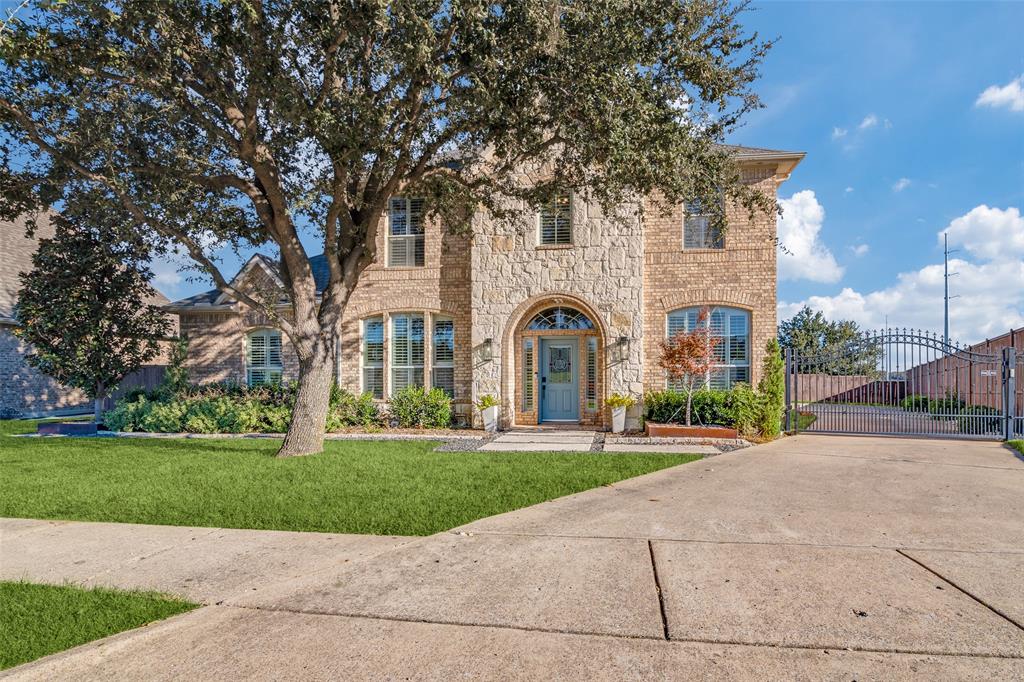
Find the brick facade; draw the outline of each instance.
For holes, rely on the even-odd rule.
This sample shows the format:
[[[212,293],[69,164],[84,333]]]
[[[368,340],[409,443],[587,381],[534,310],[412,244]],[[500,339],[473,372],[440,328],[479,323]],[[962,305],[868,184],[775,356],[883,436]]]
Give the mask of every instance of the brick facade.
[[[52,416],[92,412],[93,404],[81,390],[67,387],[29,366],[24,360],[30,348],[15,336],[17,293],[21,286],[19,275],[32,269],[32,257],[38,247],[38,240],[54,237],[54,228],[48,219],[39,220],[33,238],[26,237],[25,218],[12,222],[0,221],[0,418]],[[161,354],[149,362],[159,365],[166,362],[167,348],[162,346]],[[169,303],[167,298],[158,293],[149,303],[160,306]],[[177,319],[172,316],[172,334],[176,334]]]
[[[658,366],[657,342],[665,337],[667,313],[683,308],[706,305],[738,308],[749,312],[751,381],[759,380],[765,343],[776,334],[776,224],[774,215],[760,214],[751,219],[743,207],[727,207],[728,229],[724,249],[683,249],[683,208],[664,214],[652,203],[623,207],[610,217],[579,193],[571,198],[572,244],[547,247],[538,245],[538,213],[524,205],[515,220],[498,220],[483,212],[476,214],[465,234],[451,234],[435,223],[426,224],[423,267],[387,267],[387,219],[378,234],[379,262],[365,271],[346,308],[336,364],[339,385],[355,392],[362,391],[361,355],[363,320],[383,317],[385,397],[390,383],[391,315],[410,312],[422,314],[426,322],[424,376],[430,383],[430,322],[436,315],[453,319],[455,331],[455,411],[475,414],[470,405],[486,393],[500,398],[502,425],[537,423],[538,412],[524,404],[523,387],[531,371],[536,382],[536,356],[530,369],[523,365],[523,339],[541,336],[524,328],[538,311],[559,305],[582,311],[594,322],[594,332],[579,333],[581,345],[589,335],[597,338],[597,404],[586,408],[581,374],[580,423],[604,426],[610,421],[602,400],[613,392],[637,395],[665,387],[664,373]],[[201,381],[246,381],[246,334],[269,323],[233,304],[218,302],[216,291],[174,304],[181,317],[181,328],[191,339],[190,366],[193,379]],[[748,159],[740,155],[745,180],[771,196],[803,155],[753,150]],[[284,338],[284,378],[297,378],[297,366]]]

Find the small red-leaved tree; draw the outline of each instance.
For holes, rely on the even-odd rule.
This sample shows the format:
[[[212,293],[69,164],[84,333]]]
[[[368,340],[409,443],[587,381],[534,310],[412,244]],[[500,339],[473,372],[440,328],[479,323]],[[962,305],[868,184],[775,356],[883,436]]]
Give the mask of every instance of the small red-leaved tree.
[[[681,384],[686,395],[685,415],[687,427],[691,425],[691,413],[693,392],[704,385],[716,362],[716,350],[722,339],[714,334],[709,323],[711,310],[705,306],[698,314],[696,325],[689,331],[680,331],[667,340],[661,342],[661,355],[660,364],[668,373],[671,379]]]

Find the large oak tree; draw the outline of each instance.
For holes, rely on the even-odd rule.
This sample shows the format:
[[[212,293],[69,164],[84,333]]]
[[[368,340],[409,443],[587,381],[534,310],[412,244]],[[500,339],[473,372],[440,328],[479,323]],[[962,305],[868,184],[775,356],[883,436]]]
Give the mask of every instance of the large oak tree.
[[[607,208],[638,194],[656,193],[668,204],[695,198],[717,208],[719,192],[753,210],[773,210],[773,203],[742,184],[727,150],[718,145],[746,112],[760,105],[751,88],[768,45],[740,25],[745,5],[716,0],[198,0],[175,2],[155,0],[33,0],[0,34],[0,213],[7,217],[60,199],[78,186],[119,208],[160,249],[182,250],[228,296],[270,315],[292,342],[300,365],[300,388],[282,456],[321,451],[339,322],[361,272],[375,260],[376,233],[390,195],[401,192],[425,197],[429,210],[450,229],[464,228],[469,211],[490,210],[500,217],[512,199],[536,205],[562,186],[583,191]],[[227,246],[274,248],[288,296],[288,306],[233,288],[214,255]],[[331,277],[318,297],[305,244],[314,239],[327,255]],[[522,168],[543,170],[524,184]]]

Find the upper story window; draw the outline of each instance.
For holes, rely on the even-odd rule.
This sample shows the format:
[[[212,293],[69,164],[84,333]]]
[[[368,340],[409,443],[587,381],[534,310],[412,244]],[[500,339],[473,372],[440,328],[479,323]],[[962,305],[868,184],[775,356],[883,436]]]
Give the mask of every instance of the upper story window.
[[[371,393],[374,398],[380,399],[384,398],[384,325],[382,316],[363,319],[361,358],[362,384],[362,391]]]
[[[572,244],[571,200],[569,193],[561,193],[540,208],[539,243],[543,245],[567,245]]]
[[[423,267],[425,262],[424,241],[424,200],[420,198],[392,197],[389,205],[388,266]]]
[[[750,313],[740,309],[724,307],[714,307],[705,323],[710,325],[714,336],[721,338],[721,342],[716,348],[716,364],[705,381],[711,388],[725,390],[740,382],[750,383],[750,354],[749,343]],[[694,307],[670,312],[667,319],[667,336],[670,338],[680,331],[685,332],[691,331],[698,323],[701,309]],[[669,389],[680,389],[680,386],[669,380]]]
[[[714,227],[712,219],[704,209],[702,202],[698,200],[684,202],[683,235],[683,249],[724,249],[724,235],[721,229]]]
[[[391,315],[391,395],[409,386],[423,387],[424,383],[424,315],[417,313],[403,313]]]
[[[254,331],[247,336],[247,382],[249,386],[254,386],[281,382],[283,370],[282,351],[282,339],[280,331],[266,329]]]

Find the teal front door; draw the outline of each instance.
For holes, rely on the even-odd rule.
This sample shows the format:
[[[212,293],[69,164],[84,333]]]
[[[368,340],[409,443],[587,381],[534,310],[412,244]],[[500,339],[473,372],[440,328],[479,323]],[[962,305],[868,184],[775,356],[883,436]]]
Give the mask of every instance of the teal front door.
[[[540,413],[541,421],[579,421],[579,395],[578,338],[572,337],[540,338]]]

